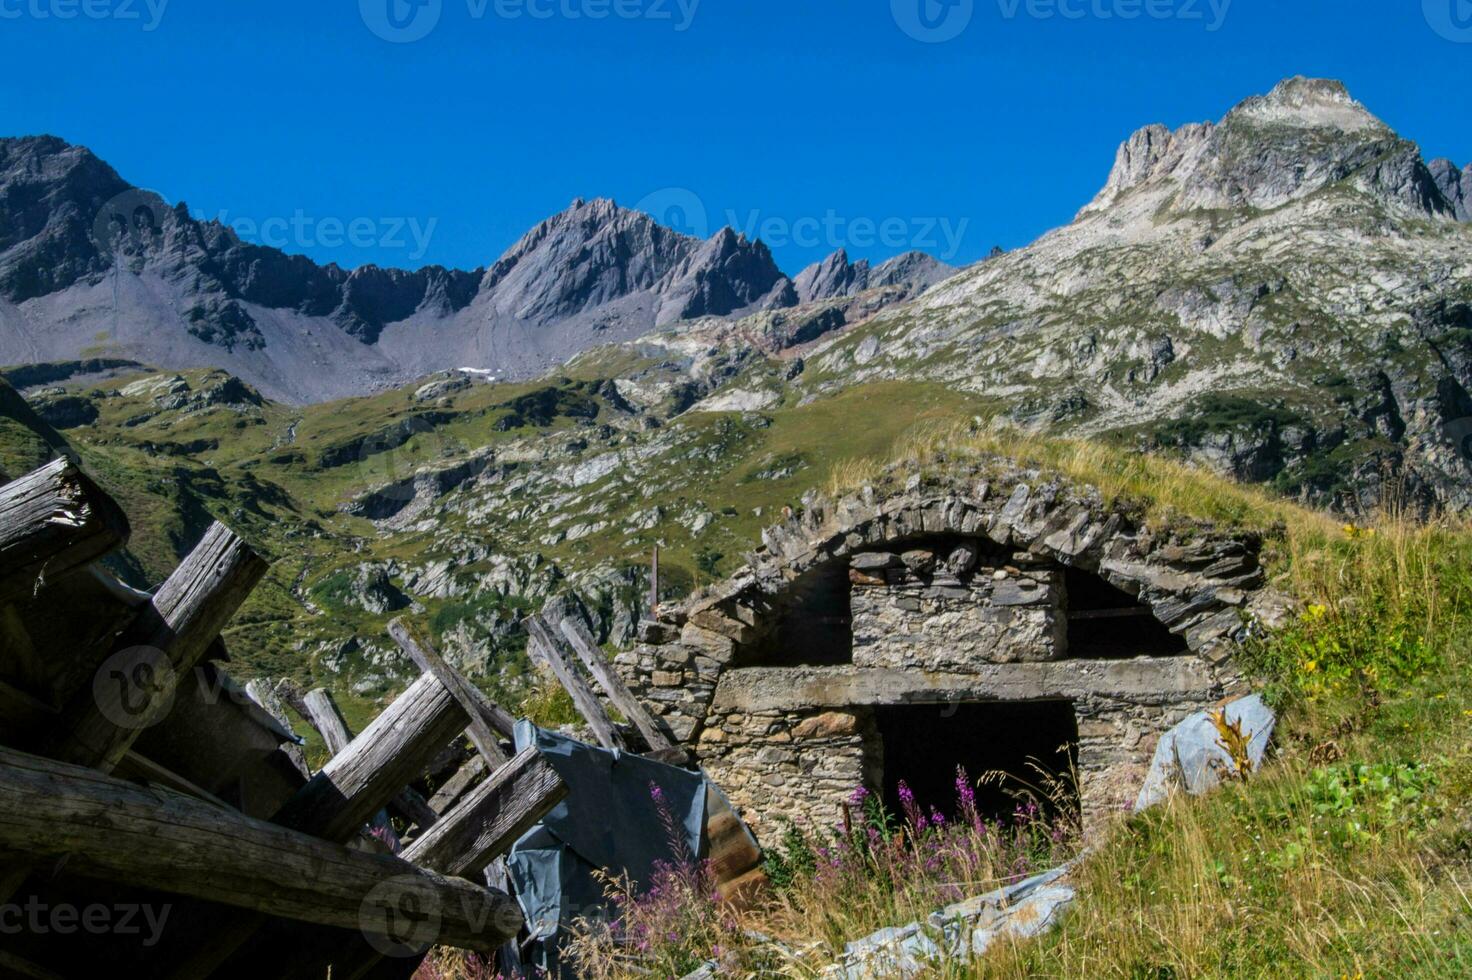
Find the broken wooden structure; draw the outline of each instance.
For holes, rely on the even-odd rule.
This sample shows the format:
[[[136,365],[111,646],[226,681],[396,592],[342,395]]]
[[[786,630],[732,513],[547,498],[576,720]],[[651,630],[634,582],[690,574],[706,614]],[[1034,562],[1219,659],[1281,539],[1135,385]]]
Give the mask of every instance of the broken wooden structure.
[[[515,900],[485,885],[487,867],[564,797],[567,788],[535,751],[507,758],[512,719],[398,623],[394,635],[425,672],[356,738],[323,692],[311,692],[297,709],[321,731],[333,754],[321,771],[310,773],[273,692],[240,688],[219,665],[228,658],[220,633],[267,571],[267,562],[225,526],[216,523],[170,577],[151,595],[127,587],[97,562],[127,541],[129,526],[118,505],[65,458],[0,487],[0,973],[24,976],[303,977],[408,976],[431,943],[490,953],[524,924]],[[428,801],[411,787],[457,751],[467,735],[478,756]]]

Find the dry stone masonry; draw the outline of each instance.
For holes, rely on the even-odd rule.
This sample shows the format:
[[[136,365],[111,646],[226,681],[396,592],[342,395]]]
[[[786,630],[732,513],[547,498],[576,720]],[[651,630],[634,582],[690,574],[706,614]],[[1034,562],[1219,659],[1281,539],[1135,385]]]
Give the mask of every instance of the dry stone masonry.
[[[1234,648],[1260,626],[1276,625],[1288,611],[1288,600],[1264,587],[1257,535],[1199,524],[1156,529],[1125,505],[1107,505],[1097,491],[994,460],[967,475],[925,484],[913,477],[904,491],[886,495],[871,488],[832,503],[809,497],[801,515],[764,533],[765,546],[736,577],[642,625],[642,644],[617,659],[620,671],[680,743],[687,746],[769,843],[784,819],[831,826],[857,786],[892,795],[897,779],[937,785],[960,764],[974,777],[992,768],[1019,775],[1034,764],[1074,780],[1086,823],[1133,802],[1161,735],[1192,712],[1246,690],[1230,659]]]

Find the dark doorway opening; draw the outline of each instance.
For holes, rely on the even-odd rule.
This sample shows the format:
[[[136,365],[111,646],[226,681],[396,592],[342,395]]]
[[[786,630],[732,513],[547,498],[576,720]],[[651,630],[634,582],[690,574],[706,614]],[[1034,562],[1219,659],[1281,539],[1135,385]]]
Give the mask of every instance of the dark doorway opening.
[[[1074,568],[1065,570],[1068,622],[1068,656],[1081,658],[1120,659],[1142,656],[1170,656],[1189,652],[1185,638],[1173,633],[1155,617],[1148,606],[1097,576]]]
[[[893,813],[901,813],[898,786],[904,780],[926,812],[933,806],[952,819],[958,811],[957,767],[963,767],[975,792],[979,811],[990,820],[1010,818],[1019,802],[1018,792],[1031,789],[1048,815],[1057,815],[1060,801],[1076,811],[1078,798],[1074,776],[1077,754],[1077,723],[1071,701],[992,702],[958,705],[935,704],[877,707],[874,715],[883,746],[883,790],[885,803]],[[1045,799],[1044,786],[1052,780],[1062,780],[1063,801]],[[996,771],[1008,774],[999,786],[993,779],[977,787],[984,774]]]

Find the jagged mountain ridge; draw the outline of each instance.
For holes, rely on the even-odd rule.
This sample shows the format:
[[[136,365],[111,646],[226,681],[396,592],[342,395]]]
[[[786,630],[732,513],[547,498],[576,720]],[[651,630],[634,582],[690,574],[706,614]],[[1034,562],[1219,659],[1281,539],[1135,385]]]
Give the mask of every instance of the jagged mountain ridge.
[[[868,289],[893,286],[904,289],[908,298],[949,277],[956,269],[922,252],[910,251],[874,266],[867,259],[852,263],[845,249],[840,249],[827,258],[804,269],[795,280],[796,294],[802,303],[820,302],[824,300],[853,296]]]
[[[1403,489],[1420,502],[1472,506],[1472,395],[1472,229],[1454,164],[1425,164],[1416,145],[1398,136],[1336,82],[1295,78],[1239,105],[1217,123],[1145,127],[1122,143],[1105,187],[1070,223],[1029,246],[965,270],[909,304],[881,312],[868,326],[833,339],[808,359],[820,392],[889,377],[940,381],[994,397],[1000,413],[1033,427],[1077,434],[1117,433],[1138,438],[1143,446],[1176,448],[1245,479],[1268,480],[1351,509],[1375,505]]]
[[[707,241],[681,235],[609,200],[578,201],[531,230],[489,268],[464,271],[431,266],[413,272],[366,265],[350,271],[242,240],[219,221],[200,221],[154,194],[133,187],[90,151],[50,136],[0,140],[0,362],[16,364],[66,360],[106,354],[174,368],[221,367],[277,398],[308,403],[393,386],[436,371],[469,366],[512,378],[536,375],[597,344],[630,340],[656,327],[692,318],[736,316],[800,304],[795,285],[777,267],[765,245],[724,228]]]

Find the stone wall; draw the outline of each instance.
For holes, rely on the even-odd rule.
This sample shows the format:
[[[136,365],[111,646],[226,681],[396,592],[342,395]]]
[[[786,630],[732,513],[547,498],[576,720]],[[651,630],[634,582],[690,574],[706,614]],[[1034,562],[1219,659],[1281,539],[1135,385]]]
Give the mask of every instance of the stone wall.
[[[802,515],[763,534],[765,546],[737,576],[642,625],[641,645],[617,658],[620,672],[723,787],[766,844],[772,842],[782,816],[827,825],[838,819],[842,802],[859,784],[873,788],[884,763],[871,706],[1053,699],[1071,700],[1077,718],[1081,798],[1089,821],[1132,800],[1159,736],[1189,712],[1243,689],[1230,654],[1252,631],[1281,622],[1291,609],[1287,599],[1264,588],[1256,537],[1197,524],[1157,532],[1120,507],[1106,506],[1096,491],[999,463],[928,487],[915,482],[889,497],[871,489],[833,503],[808,498]],[[1133,598],[1185,642],[1182,656],[1101,660],[1067,659],[1063,568],[1086,571]],[[852,665],[761,667],[770,650],[783,648],[780,623],[793,623],[792,597],[819,571],[846,568],[854,643]]]
[[[853,662],[856,667],[912,668],[932,671],[965,670],[980,662],[1012,662],[1056,659],[1064,654],[1067,627],[1059,573],[1026,554],[1014,556],[1012,562],[982,561],[975,539],[958,541],[943,561],[933,549],[913,549],[902,554],[886,551],[857,554],[850,563]]]

